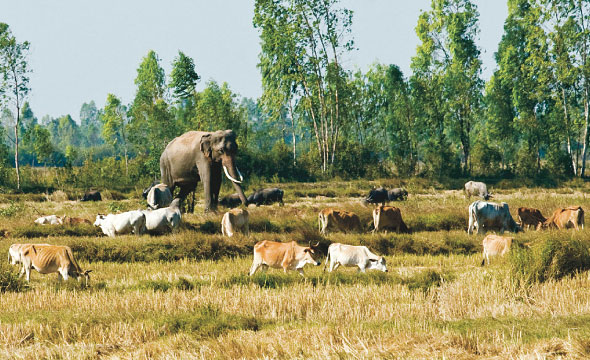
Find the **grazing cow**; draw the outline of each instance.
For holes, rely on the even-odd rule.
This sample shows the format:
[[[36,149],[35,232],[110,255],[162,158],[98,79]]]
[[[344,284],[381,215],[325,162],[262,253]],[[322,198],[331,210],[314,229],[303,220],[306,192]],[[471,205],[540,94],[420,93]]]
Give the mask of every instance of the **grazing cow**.
[[[370,190],[369,195],[363,200],[367,203],[376,204],[380,204],[385,205],[386,202],[391,201],[403,200],[407,199],[408,193],[405,189],[399,188],[395,188],[391,190],[388,190],[382,187]]]
[[[64,216],[62,220],[62,223],[65,225],[69,225],[86,224],[90,224],[91,226],[92,222],[91,221],[87,219],[74,217]]]
[[[481,231],[494,230],[498,230],[503,233],[506,230],[513,232],[522,231],[522,228],[516,224],[511,215],[509,209],[508,204],[504,202],[500,204],[478,200],[469,205],[469,219],[468,234],[471,234],[476,227],[478,235]]]
[[[171,231],[176,231],[178,228],[181,220],[180,199],[177,198],[172,201],[168,207],[154,210],[145,210],[141,212],[145,215],[145,226],[148,233],[163,233]]]
[[[361,225],[359,217],[355,214],[351,212],[329,208],[325,208],[320,211],[318,215],[319,229],[320,233],[326,235],[329,228],[344,232],[350,232],[354,231],[359,232],[361,231]]]
[[[139,235],[146,232],[146,217],[140,210],[136,210],[119,214],[97,215],[94,226],[99,226],[105,235],[111,237],[115,237],[116,234],[125,234],[133,232],[134,234]]]
[[[284,204],[283,199],[284,191],[278,188],[265,188],[255,192],[247,198],[247,204],[256,204],[256,206],[265,205],[269,205],[278,202],[282,207]]]
[[[468,181],[464,186],[465,188],[465,194],[468,199],[472,196],[477,196],[481,197],[485,200],[488,200],[492,195],[488,193],[487,187],[485,183],[481,182]]]
[[[225,207],[229,208],[233,208],[237,207],[241,205],[241,200],[238,194],[239,193],[235,193],[224,197],[219,200],[219,204]]]
[[[396,207],[386,206],[381,205],[373,210],[373,222],[374,228],[373,232],[378,232],[378,231],[391,229],[399,233],[400,232],[408,233],[409,230],[402,218],[400,209]]]
[[[101,195],[99,191],[89,191],[84,194],[82,199],[79,201],[101,201],[102,199]]]
[[[372,253],[366,246],[359,246],[347,245],[339,243],[333,243],[329,246],[324,268],[324,272],[329,260],[330,264],[329,271],[331,272],[337,269],[341,265],[347,267],[352,267],[357,266],[360,272],[364,273],[366,269],[372,269],[379,270],[384,272],[388,272],[386,265],[385,259]]]
[[[49,216],[45,216],[37,218],[34,222],[34,223],[42,225],[59,225],[63,224],[63,218],[59,216],[55,215],[47,215]]]
[[[391,190],[388,190],[388,199],[389,201],[406,200],[408,195],[408,191],[402,188],[395,188]]]
[[[486,236],[483,240],[483,258],[481,266],[484,266],[487,259],[488,266],[490,263],[490,257],[499,255],[502,256],[509,252],[514,239],[515,238],[510,237],[506,237],[492,234]]]
[[[247,210],[243,209],[232,209],[224,214],[222,219],[221,226],[222,234],[225,236],[232,237],[237,230],[243,233],[247,236],[249,235],[249,215]]]
[[[319,258],[319,252],[316,247],[320,244],[306,246],[300,246],[294,241],[287,243],[283,243],[265,240],[257,243],[254,247],[254,259],[249,274],[251,276],[261,267],[282,268],[285,273],[289,270],[297,270],[301,276],[304,276],[303,267],[307,264],[312,264],[318,266],[321,264],[317,259]]]
[[[538,230],[541,226],[546,220],[540,211],[540,210],[533,208],[520,207],[518,210],[518,217],[520,222],[520,226],[523,227],[526,225],[526,229],[528,230],[530,226]]]
[[[21,259],[23,264],[23,268],[26,275],[26,280],[30,282],[30,273],[32,268],[42,274],[46,274],[58,272],[58,279],[67,280],[70,276],[79,280],[84,277],[87,285],[89,278],[90,270],[83,271],[74,258],[71,248],[67,246],[63,246],[42,244],[27,244],[21,247]]]
[[[152,210],[168,207],[173,200],[172,193],[167,185],[161,183],[153,186],[149,189],[146,198],[149,208],[154,209]]]
[[[581,206],[571,206],[569,207],[555,210],[550,218],[543,223],[542,228],[550,228],[565,229],[573,227],[578,231],[581,225],[582,230],[584,227],[584,212]]]

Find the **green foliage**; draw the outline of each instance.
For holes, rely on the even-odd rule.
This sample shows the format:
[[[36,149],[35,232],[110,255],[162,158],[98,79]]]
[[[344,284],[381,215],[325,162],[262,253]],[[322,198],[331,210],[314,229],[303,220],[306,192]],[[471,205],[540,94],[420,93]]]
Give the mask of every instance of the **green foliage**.
[[[0,263],[0,293],[9,292],[21,292],[26,290],[29,288],[28,284],[24,282],[24,278],[19,278],[18,269],[20,267],[14,267],[9,265],[4,261]]]
[[[180,332],[189,334],[194,337],[201,338],[215,338],[231,330],[246,330],[255,331],[259,330],[262,325],[261,321],[253,317],[247,317],[225,313],[214,307],[210,305],[198,308],[191,313],[177,316],[167,316],[158,321],[164,326],[163,334],[175,334]]]
[[[23,205],[19,203],[12,201],[10,201],[9,205],[6,207],[0,209],[0,217],[12,217],[23,211]]]
[[[532,244],[530,248],[521,246],[517,246],[511,250],[510,258],[511,272],[514,278],[521,283],[526,284],[551,280],[557,280],[563,277],[571,276],[578,272],[585,271],[590,269],[590,261],[589,244],[586,240],[570,239],[564,236],[558,237],[549,237]]]
[[[169,87],[173,89],[174,96],[179,100],[188,98],[194,94],[196,84],[201,77],[196,73],[193,59],[185,55],[183,52],[179,51],[178,56],[174,58],[172,65],[172,70],[170,74],[170,80]]]

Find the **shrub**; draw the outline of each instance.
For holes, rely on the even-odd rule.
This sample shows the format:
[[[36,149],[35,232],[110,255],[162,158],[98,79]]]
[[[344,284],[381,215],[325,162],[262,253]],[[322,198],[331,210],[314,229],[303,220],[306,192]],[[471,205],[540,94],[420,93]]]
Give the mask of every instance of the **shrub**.
[[[558,279],[572,275],[578,272],[590,269],[590,260],[589,245],[587,241],[563,238],[550,238],[535,244],[530,248],[516,246],[511,252],[510,259],[512,276],[522,283],[543,282],[552,279]]]
[[[34,224],[14,229],[11,233],[12,236],[18,238],[33,238],[55,236],[100,236],[102,233],[101,229],[88,224],[66,225],[48,225],[42,226]]]
[[[4,262],[0,262],[0,292],[20,292],[28,289],[28,284],[24,282],[23,278],[19,278],[16,269],[18,268],[14,268]]]

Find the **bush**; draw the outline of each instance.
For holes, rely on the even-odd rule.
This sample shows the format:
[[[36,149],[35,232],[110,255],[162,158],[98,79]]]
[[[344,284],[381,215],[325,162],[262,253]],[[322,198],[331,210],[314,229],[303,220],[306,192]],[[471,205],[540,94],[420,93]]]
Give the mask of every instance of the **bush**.
[[[34,224],[14,229],[11,235],[16,238],[33,238],[55,236],[100,236],[102,233],[101,229],[88,224],[68,225],[40,225]]]
[[[550,238],[533,245],[531,248],[517,246],[512,250],[510,255],[511,271],[514,277],[520,282],[526,284],[537,282],[543,282],[552,279],[556,280],[583,271],[590,269],[590,263],[589,242],[575,239],[560,238]]]
[[[24,282],[23,278],[18,278],[18,272],[16,271],[17,267],[12,267],[4,262],[0,262],[0,293],[7,292],[20,292],[28,289],[28,284]]]

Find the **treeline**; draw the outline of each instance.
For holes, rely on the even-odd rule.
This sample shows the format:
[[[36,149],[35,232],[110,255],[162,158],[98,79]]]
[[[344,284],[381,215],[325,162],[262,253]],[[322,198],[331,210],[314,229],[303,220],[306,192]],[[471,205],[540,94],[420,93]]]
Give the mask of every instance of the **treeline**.
[[[472,0],[433,0],[430,9],[421,13],[415,26],[420,43],[411,62],[412,74],[406,77],[396,65],[375,64],[364,72],[347,69],[343,60],[355,48],[352,30],[353,12],[341,7],[338,0],[256,0],[253,24],[261,38],[260,67],[263,93],[260,99],[241,98],[228,84],[209,81],[200,92],[195,89],[200,79],[194,60],[180,51],[172,63],[172,71],[166,76],[157,53],[150,51],[137,67],[135,98],[126,105],[114,94],[107,95],[105,107],[98,109],[93,100],[82,105],[77,123],[70,115],[38,120],[26,100],[28,90],[28,42],[18,43],[6,24],[0,24],[0,68],[2,75],[2,124],[0,158],[4,160],[3,184],[13,184],[12,166],[19,162],[34,167],[43,166],[62,167],[68,174],[64,180],[79,186],[92,181],[83,171],[127,185],[159,177],[159,156],[169,140],[189,130],[233,129],[238,135],[240,167],[247,176],[276,180],[308,180],[338,177],[421,176],[436,178],[464,176],[504,177],[584,177],[589,133],[590,2],[577,0],[508,0],[508,15],[496,56],[496,70],[489,81],[482,79],[481,51],[476,42],[479,31],[479,14]]]

